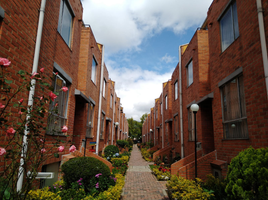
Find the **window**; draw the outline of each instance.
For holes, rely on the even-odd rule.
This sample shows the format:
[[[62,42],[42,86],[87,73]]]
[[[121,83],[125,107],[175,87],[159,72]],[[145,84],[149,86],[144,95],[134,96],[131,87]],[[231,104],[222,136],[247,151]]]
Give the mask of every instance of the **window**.
[[[157,120],[158,118],[158,109],[156,109],[156,114],[155,112],[156,118]]]
[[[92,64],[92,68],[91,79],[96,85],[96,75],[97,61],[96,61],[94,56],[93,55]]]
[[[61,2],[60,9],[59,20],[58,27],[58,31],[61,35],[64,40],[67,44],[69,47],[71,43],[71,34],[72,30],[73,18],[74,16],[71,8],[68,2],[69,1],[63,0]]]
[[[163,112],[162,103],[160,103],[161,111],[161,116]]]
[[[106,91],[106,80],[104,78],[103,85],[103,97],[105,97]]]
[[[105,117],[104,113],[102,113],[101,124],[100,138],[101,139],[103,139],[104,127],[104,121]]]
[[[189,141],[194,141],[195,139],[194,124],[194,115],[190,108],[188,110],[188,129],[189,137]]]
[[[240,138],[248,138],[247,120],[246,113],[245,100],[244,93],[243,76],[239,76],[230,81],[224,85],[221,89],[222,95],[223,115],[223,119],[224,135],[225,139]]]
[[[111,93],[110,100],[110,108],[114,107],[113,106],[113,95]]]
[[[166,94],[165,99],[165,108],[167,111],[168,107],[168,98]]]
[[[68,87],[65,80],[59,75],[53,72],[53,77],[52,84],[53,88],[54,86],[53,93],[57,95],[57,97],[54,101],[53,100],[49,106],[49,110],[51,111],[50,115],[48,119],[48,134],[62,134],[61,129],[65,124],[66,126],[67,118],[67,114],[68,96],[68,92],[69,90],[65,92],[60,90],[63,86]]]
[[[229,7],[225,13],[220,19],[221,36],[221,40],[222,50],[223,52],[239,35],[238,21],[237,12],[237,8],[235,0],[233,3],[231,3]]]
[[[175,101],[178,97],[178,81],[176,81],[174,85],[174,89],[175,93],[174,95],[175,97]]]
[[[93,137],[92,131],[93,127],[94,111],[94,105],[91,103],[89,103],[88,106],[88,113],[87,117],[86,132],[86,137],[91,138]]]
[[[190,86],[193,82],[193,66],[192,59],[187,66],[186,69],[187,67],[187,86]]]
[[[174,117],[174,129],[175,141],[179,141],[179,128],[178,115]]]

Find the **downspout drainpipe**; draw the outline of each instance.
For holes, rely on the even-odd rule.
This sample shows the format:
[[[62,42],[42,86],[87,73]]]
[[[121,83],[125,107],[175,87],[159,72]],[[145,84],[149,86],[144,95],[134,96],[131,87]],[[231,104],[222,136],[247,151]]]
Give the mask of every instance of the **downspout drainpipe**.
[[[163,102],[164,104],[163,100],[164,92],[163,94],[164,88],[163,83],[162,85],[162,102],[161,106],[162,114],[162,148],[164,148],[164,124],[165,126],[164,121],[164,113]]]
[[[156,112],[155,111],[156,111],[154,107],[154,146],[156,145],[155,140],[155,135],[156,129],[155,131],[156,127],[155,120]]]
[[[96,150],[95,154],[99,155],[98,154],[99,148],[99,143],[100,127],[101,114],[102,106],[102,97],[103,79],[104,63],[104,46],[102,46],[102,54],[101,71],[100,84],[99,99],[99,103],[98,118],[97,131],[96,146]]]
[[[42,0],[41,3],[39,17],[37,33],[36,40],[34,57],[33,64],[32,73],[37,72],[39,59],[41,42],[43,26],[45,10],[46,0]],[[17,192],[18,192],[22,189],[24,173],[24,169],[23,168],[24,162],[23,158],[20,159],[20,164],[18,177],[17,188]],[[28,107],[32,107],[33,105],[33,98],[35,91],[35,85],[36,81],[37,80],[33,79],[31,81],[32,86],[29,92],[28,103]],[[23,139],[21,156],[22,158],[26,154],[28,146],[27,140],[27,136],[29,132],[26,127],[25,129]],[[27,119],[27,121],[30,117],[28,114]]]
[[[180,46],[179,49],[179,87],[180,99],[179,103],[180,101],[180,120],[181,136],[181,158],[184,158],[184,141],[183,137],[184,139],[183,126],[183,115],[182,108],[183,110],[182,105],[182,77],[181,70],[182,72],[181,52],[182,54],[181,50],[182,46]]]
[[[257,4],[257,8],[259,24],[260,38],[261,42],[262,56],[263,60],[263,64],[265,76],[266,87],[267,95],[268,97],[268,60],[267,49],[265,35],[264,23],[263,14],[264,10],[263,9],[261,0],[256,0]]]
[[[115,124],[114,120],[115,106],[115,86],[114,86],[113,101],[113,111],[112,126],[112,143],[111,143],[113,146],[114,134],[114,122]]]
[[[118,133],[118,140],[121,138],[120,135],[121,137],[120,132],[120,111],[121,113],[120,107],[121,107],[119,103],[119,123],[118,121],[119,124],[117,128],[118,130],[117,129]]]

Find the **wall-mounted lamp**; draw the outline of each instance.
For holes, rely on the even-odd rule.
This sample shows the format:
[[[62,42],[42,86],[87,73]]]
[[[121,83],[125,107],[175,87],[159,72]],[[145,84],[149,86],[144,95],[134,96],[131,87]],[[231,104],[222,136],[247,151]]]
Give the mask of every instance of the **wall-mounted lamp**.
[[[150,128],[150,132],[153,132],[152,128],[151,130]]]
[[[119,125],[119,122],[115,122],[116,129]]]

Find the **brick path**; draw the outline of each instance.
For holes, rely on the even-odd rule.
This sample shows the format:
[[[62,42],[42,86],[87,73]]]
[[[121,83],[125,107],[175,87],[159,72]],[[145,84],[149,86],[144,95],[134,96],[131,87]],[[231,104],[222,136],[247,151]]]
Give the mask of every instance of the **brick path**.
[[[156,177],[152,174],[149,165],[152,163],[147,162],[142,158],[141,153],[138,148],[136,144],[135,146],[134,144],[129,163],[129,168],[127,171],[125,182],[125,187],[124,185],[122,196],[122,200],[167,200],[169,199],[167,194],[165,190],[166,190],[165,182],[161,181],[161,182],[157,181]]]

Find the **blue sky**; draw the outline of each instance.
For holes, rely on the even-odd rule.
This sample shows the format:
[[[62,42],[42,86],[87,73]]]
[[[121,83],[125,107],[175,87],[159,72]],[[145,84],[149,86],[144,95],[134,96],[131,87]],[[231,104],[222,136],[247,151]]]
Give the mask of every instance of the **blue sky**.
[[[82,0],[84,10],[83,19],[84,23],[90,25],[97,41],[105,46],[105,62],[109,72],[109,77],[115,82],[116,92],[121,101],[125,113],[127,118],[133,117],[136,121],[145,113],[150,113],[150,108],[154,106],[154,100],[160,96],[162,89],[162,84],[170,79],[172,73],[178,62],[178,47],[189,42],[197,29],[205,21],[207,11],[213,0],[189,0],[185,1],[179,0]]]

